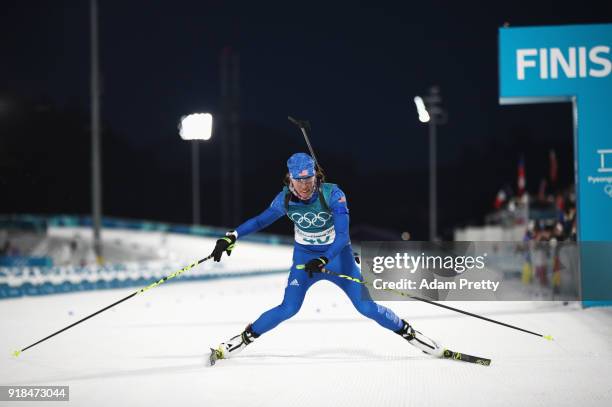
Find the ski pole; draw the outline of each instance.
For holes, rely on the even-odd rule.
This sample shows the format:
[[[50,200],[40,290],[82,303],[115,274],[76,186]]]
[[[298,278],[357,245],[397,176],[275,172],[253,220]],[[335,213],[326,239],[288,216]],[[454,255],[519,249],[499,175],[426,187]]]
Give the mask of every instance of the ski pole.
[[[384,291],[389,291],[399,295],[420,301],[436,306],[444,308],[490,322],[504,326],[550,340],[554,340],[551,335],[545,335],[534,332],[518,327],[482,316],[459,309],[442,304],[440,304],[430,300],[416,296],[410,295],[395,289],[385,288]],[[364,279],[362,280],[346,275],[334,272],[324,268],[320,272],[327,274],[332,275],[364,285],[372,287],[374,286]],[[296,265],[296,269],[304,269],[305,265]]]
[[[13,352],[13,356],[17,357],[24,351],[73,327],[88,319],[105,311],[133,297],[159,285],[173,278],[174,278],[187,271],[208,260],[213,257],[212,255],[194,262],[183,268],[141,289],[114,303],[87,316],[76,322],[24,348],[20,350],[16,350]]]

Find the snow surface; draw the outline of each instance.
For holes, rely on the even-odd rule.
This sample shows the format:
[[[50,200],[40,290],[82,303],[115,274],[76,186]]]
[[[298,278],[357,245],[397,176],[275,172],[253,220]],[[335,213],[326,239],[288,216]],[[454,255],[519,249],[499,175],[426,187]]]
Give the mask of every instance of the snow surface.
[[[405,406],[612,406],[612,308],[585,309],[548,302],[462,302],[449,304],[555,337],[553,342],[422,303],[408,301],[384,302],[422,332],[443,342],[448,348],[494,359],[490,367],[428,357],[394,334],[359,315],[342,292],[328,281],[312,286],[298,315],[261,337],[234,359],[220,361],[212,368],[203,364],[209,348],[236,334],[261,313],[281,301],[287,275],[272,275],[163,285],[134,298],[26,351],[17,358],[10,356],[12,350],[23,348],[55,331],[135,291],[131,289],[95,291],[36,297],[26,297],[0,301],[0,373],[0,385],[70,385],[70,405],[81,406]],[[0,402],[1,405],[40,406],[50,402]]]

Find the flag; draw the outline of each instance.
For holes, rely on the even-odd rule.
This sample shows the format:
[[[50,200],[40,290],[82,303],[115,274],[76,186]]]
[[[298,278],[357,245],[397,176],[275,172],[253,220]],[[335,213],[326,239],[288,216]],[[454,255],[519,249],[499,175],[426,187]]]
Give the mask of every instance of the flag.
[[[543,202],[544,201],[546,200],[546,194],[547,180],[544,178],[542,178],[540,184],[538,192],[538,200]]]
[[[518,188],[518,196],[520,197],[524,194],[526,186],[525,167],[524,159],[522,156],[519,161],[518,168],[517,186]]]
[[[556,185],[556,183],[558,175],[558,166],[557,161],[556,154],[554,150],[550,150],[549,156],[550,166],[550,177],[551,185]]]
[[[500,189],[496,196],[494,204],[494,208],[496,209],[500,209],[505,201],[506,199],[506,194],[504,190],[505,189]]]

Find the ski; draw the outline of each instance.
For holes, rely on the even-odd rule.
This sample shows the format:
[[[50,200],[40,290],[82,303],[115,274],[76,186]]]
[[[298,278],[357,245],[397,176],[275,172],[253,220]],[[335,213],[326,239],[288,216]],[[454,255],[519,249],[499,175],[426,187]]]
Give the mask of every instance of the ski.
[[[491,363],[491,359],[484,358],[470,355],[445,349],[443,355],[443,359],[452,359],[470,363],[473,363],[485,366],[489,366]]]
[[[442,357],[445,359],[459,360],[464,362],[473,363],[485,366],[489,366],[491,363],[491,359],[470,355],[445,349]],[[209,366],[214,366],[217,360],[222,359],[221,352],[210,347],[210,353],[208,363]]]

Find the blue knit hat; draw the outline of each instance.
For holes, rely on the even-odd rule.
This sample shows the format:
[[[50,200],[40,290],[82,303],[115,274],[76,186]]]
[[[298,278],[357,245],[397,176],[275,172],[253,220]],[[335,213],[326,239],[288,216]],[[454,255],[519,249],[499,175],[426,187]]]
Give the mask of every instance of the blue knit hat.
[[[293,179],[298,179],[311,177],[315,175],[315,165],[314,161],[310,155],[303,153],[295,153],[288,159],[287,164],[288,169],[290,174]]]

